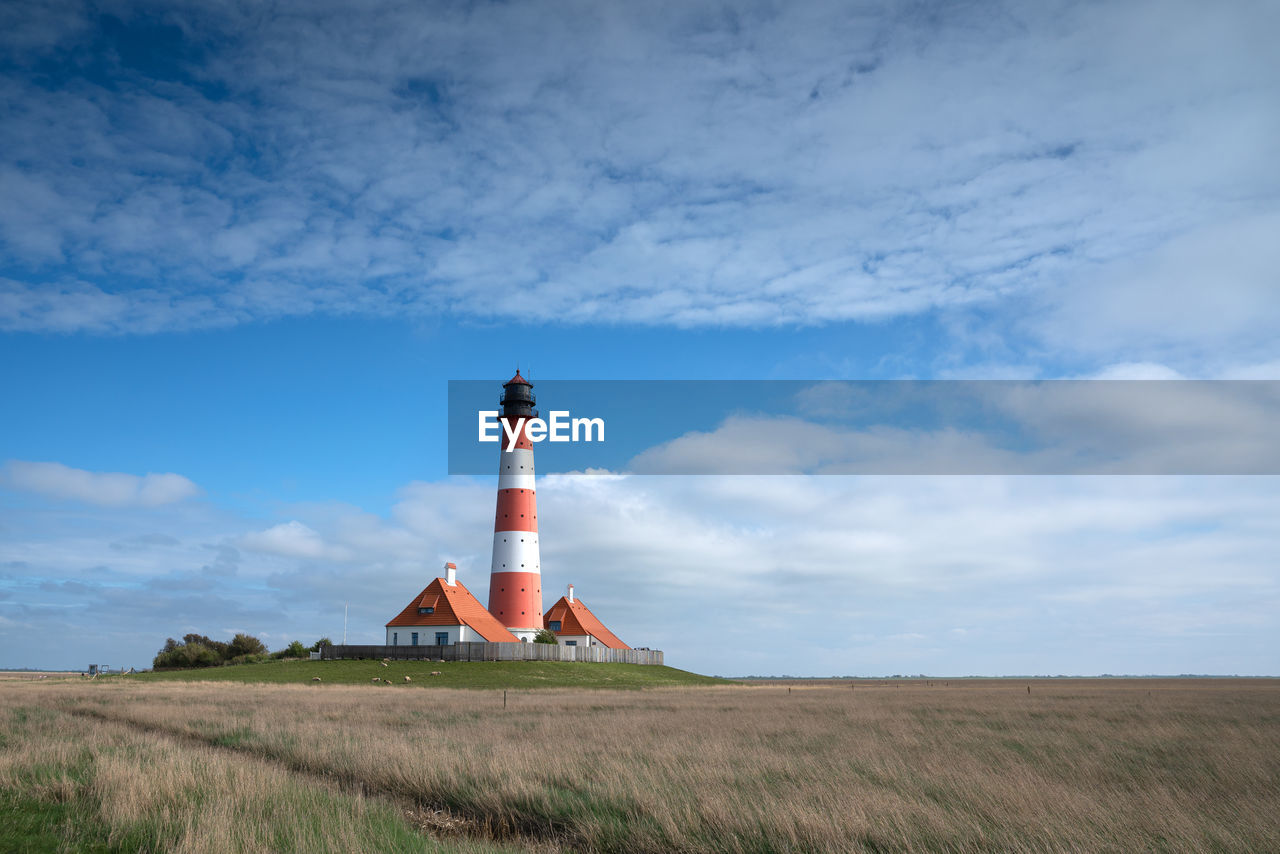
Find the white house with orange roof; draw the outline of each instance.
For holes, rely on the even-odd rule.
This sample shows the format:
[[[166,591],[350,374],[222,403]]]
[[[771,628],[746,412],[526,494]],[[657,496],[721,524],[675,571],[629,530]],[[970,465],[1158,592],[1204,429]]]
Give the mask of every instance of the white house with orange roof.
[[[456,577],[456,564],[447,563],[445,576],[436,578],[386,625],[386,646],[401,646],[449,645],[460,642],[520,642],[518,638],[506,629],[470,592]]]
[[[576,598],[573,585],[569,585],[567,594],[554,603],[544,616],[544,627],[555,634],[560,644],[568,646],[601,646],[613,649],[631,649],[608,629],[603,624],[585,605],[581,600]]]

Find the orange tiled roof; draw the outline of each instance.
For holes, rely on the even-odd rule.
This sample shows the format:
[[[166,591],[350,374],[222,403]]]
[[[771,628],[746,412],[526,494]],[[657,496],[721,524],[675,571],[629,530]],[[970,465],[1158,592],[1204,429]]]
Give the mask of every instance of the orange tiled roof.
[[[488,642],[519,642],[518,638],[512,634],[482,606],[464,585],[459,580],[451,587],[441,578],[435,578],[421,593],[416,596],[402,612],[385,625],[389,627],[463,625],[470,627]],[[433,607],[434,613],[421,615],[418,608]]]
[[[549,627],[550,621],[560,621],[561,629],[556,635],[591,635],[606,647],[616,649],[627,649],[631,648],[605,627],[597,617],[578,598],[571,602],[563,595],[544,615],[544,627]]]

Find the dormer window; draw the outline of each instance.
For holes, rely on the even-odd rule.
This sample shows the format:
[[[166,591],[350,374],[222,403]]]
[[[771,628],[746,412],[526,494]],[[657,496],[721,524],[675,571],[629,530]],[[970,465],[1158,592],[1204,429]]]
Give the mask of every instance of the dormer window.
[[[561,629],[561,621],[555,620],[557,621],[549,621],[549,629],[554,632],[559,632]]]
[[[421,615],[429,615],[434,613],[434,607],[419,607],[417,612]]]

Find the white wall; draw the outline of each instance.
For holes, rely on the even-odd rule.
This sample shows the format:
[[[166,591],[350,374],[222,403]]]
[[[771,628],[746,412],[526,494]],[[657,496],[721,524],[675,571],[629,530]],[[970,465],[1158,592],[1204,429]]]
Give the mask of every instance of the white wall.
[[[578,646],[606,646],[603,642],[593,636],[587,635],[574,636],[566,635],[558,635],[557,638],[560,644],[564,645],[566,641],[576,641]]]
[[[481,639],[474,630],[464,626],[399,626],[397,627],[387,627],[385,645],[412,646],[412,633],[417,632],[419,636],[419,646],[434,645],[436,632],[448,632],[448,645],[461,641],[477,641]],[[398,642],[395,641],[394,635],[398,635]]]
[[[419,632],[419,646],[435,645],[435,636],[437,632],[448,632],[448,644],[459,642],[482,642],[486,640],[473,628],[466,626],[400,626],[398,627],[387,627],[385,645],[390,646],[396,645],[393,636],[398,633],[398,646],[412,646],[412,632]]]

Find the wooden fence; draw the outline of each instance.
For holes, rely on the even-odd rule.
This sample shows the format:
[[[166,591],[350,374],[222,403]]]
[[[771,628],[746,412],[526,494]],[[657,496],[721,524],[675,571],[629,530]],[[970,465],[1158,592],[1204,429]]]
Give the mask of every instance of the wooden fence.
[[[351,659],[435,660],[453,661],[559,661],[663,665],[663,654],[662,650],[613,649],[600,646],[572,646],[545,644],[501,642],[461,642],[449,645],[388,646],[366,645],[338,645],[321,647],[321,655],[324,660]]]

